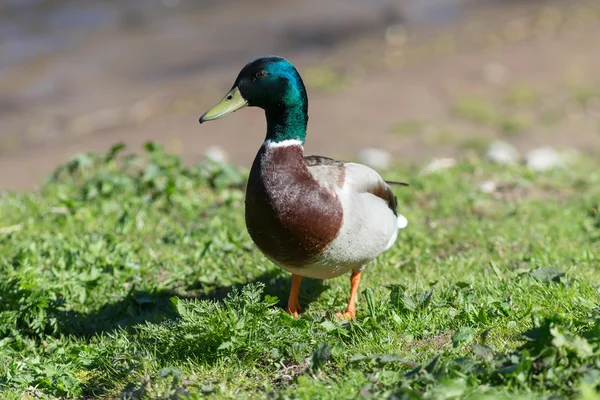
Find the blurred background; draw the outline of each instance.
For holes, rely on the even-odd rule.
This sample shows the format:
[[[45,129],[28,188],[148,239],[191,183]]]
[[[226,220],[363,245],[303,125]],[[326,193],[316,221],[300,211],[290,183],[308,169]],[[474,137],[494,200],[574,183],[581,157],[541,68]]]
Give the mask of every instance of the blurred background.
[[[534,149],[553,149],[594,153],[600,151],[600,1],[575,0],[301,0],[0,0],[0,190],[34,188],[58,165],[81,151],[104,151],[117,141],[127,143],[130,151],[139,151],[144,141],[155,140],[190,163],[208,154],[248,167],[264,137],[265,125],[262,110],[248,109],[220,121],[200,126],[197,118],[227,92],[242,66],[255,57],[272,54],[286,57],[296,65],[308,86],[310,120],[306,152],[357,160],[384,168],[391,162],[419,163],[441,157],[458,157],[470,154],[513,159]]]

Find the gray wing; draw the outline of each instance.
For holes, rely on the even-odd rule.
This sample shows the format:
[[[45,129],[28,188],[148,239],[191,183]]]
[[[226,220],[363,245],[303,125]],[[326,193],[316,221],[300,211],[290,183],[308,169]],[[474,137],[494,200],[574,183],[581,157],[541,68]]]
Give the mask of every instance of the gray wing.
[[[397,199],[387,182],[375,171],[371,168],[361,164],[335,160],[327,157],[319,156],[305,156],[305,162],[310,172],[317,181],[324,186],[341,188],[346,187],[359,193],[370,193],[382,199],[387,203],[389,208],[397,215]],[[391,184],[408,185],[401,182],[389,182]]]
[[[333,191],[343,186],[345,179],[345,162],[326,157],[313,155],[311,156],[304,156],[305,162],[309,171],[315,180],[321,185],[328,188]]]
[[[346,163],[346,185],[353,190],[361,193],[368,192],[382,199],[387,203],[389,208],[397,215],[397,199],[390,187],[382,177],[374,170],[366,165],[354,163]]]

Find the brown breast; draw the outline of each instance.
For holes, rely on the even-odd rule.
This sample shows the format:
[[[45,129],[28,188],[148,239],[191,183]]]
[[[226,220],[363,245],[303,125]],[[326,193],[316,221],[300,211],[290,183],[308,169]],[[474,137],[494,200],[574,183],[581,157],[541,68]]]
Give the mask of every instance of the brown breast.
[[[270,258],[284,265],[299,267],[308,263],[316,256],[322,253],[338,234],[342,224],[343,210],[339,200],[334,192],[319,185],[308,170],[304,160],[302,146],[262,147],[258,153],[251,169],[246,196],[246,222],[248,231],[259,249]]]

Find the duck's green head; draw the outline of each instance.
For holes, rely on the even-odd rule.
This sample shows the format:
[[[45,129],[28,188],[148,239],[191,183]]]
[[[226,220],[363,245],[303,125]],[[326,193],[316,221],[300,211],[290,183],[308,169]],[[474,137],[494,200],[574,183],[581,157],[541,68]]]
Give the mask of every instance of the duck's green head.
[[[207,121],[218,119],[247,106],[259,107],[265,110],[268,124],[267,138],[273,140],[299,139],[304,141],[306,127],[308,102],[305,87],[301,78],[294,66],[282,57],[270,56],[257,59],[247,64],[240,72],[232,88],[220,102],[200,117],[200,123]]]

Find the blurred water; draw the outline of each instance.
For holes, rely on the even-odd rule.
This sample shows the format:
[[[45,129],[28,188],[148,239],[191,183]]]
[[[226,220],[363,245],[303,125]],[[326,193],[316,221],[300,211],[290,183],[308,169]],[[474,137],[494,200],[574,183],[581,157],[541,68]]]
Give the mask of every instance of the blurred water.
[[[40,55],[51,54],[77,44],[83,35],[89,34],[102,29],[109,29],[116,26],[120,15],[123,11],[117,8],[123,8],[112,1],[90,1],[83,3],[35,0],[5,0],[4,5],[0,0],[0,72],[7,67],[27,60]]]
[[[41,55],[52,54],[77,45],[86,37],[102,30],[123,30],[142,27],[156,19],[166,20],[174,29],[184,29],[187,22],[184,17],[187,13],[208,11],[212,8],[236,7],[239,1],[195,0],[90,0],[86,1],[48,0],[0,0],[0,75],[7,67]],[[443,23],[459,18],[465,10],[488,5],[495,1],[491,0],[468,1],[459,0],[351,0],[359,7],[370,7],[385,10],[395,7],[396,12],[401,9],[403,22],[412,25],[422,25]],[[259,8],[262,0],[244,0],[248,2],[255,2]]]
[[[102,96],[128,101],[122,93],[110,92],[110,88],[128,88],[132,85],[156,85],[159,80],[175,79],[216,70],[227,65],[237,65],[258,54],[271,53],[291,54],[317,48],[324,52],[343,41],[348,42],[373,33],[382,35],[388,25],[400,23],[410,28],[435,29],[458,20],[478,10],[495,5],[524,5],[537,0],[351,0],[304,0],[300,2],[285,2],[271,0],[0,0],[0,115],[36,107],[36,101],[44,110],[65,100],[71,112],[84,112],[84,108],[107,107],[98,101]]]

